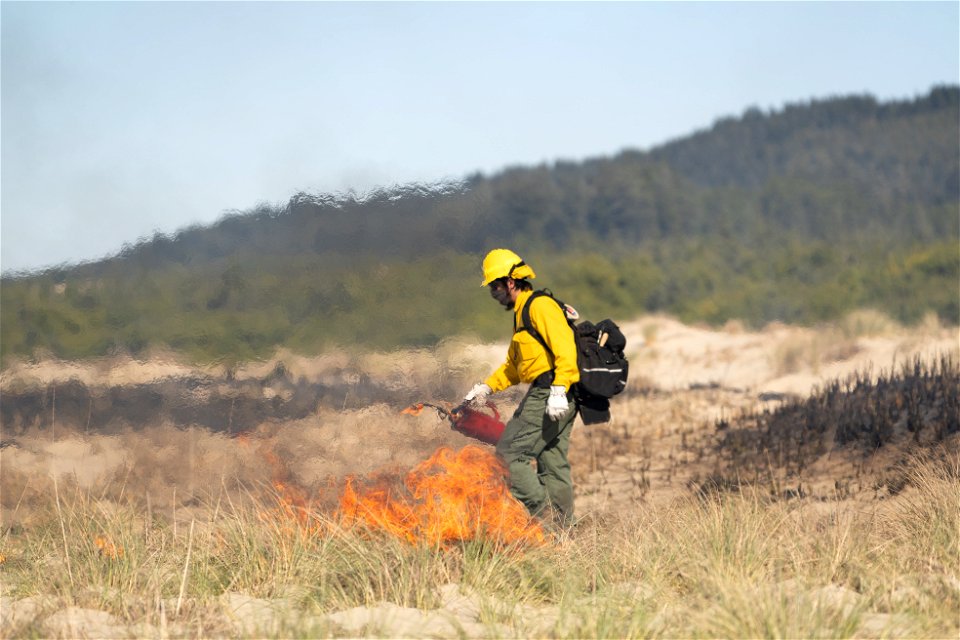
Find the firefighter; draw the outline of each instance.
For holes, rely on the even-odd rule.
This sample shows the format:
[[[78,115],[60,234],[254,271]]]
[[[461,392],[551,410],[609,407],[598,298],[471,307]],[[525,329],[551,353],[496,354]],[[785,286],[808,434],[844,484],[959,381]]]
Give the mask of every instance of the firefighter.
[[[511,492],[533,515],[565,527],[572,524],[574,512],[573,488],[568,453],[571,430],[577,413],[571,387],[579,380],[574,335],[560,306],[548,295],[535,298],[529,308],[530,322],[547,344],[549,351],[529,332],[515,330],[522,325],[521,310],[534,291],[528,280],[535,278],[535,272],[515,252],[505,249],[494,249],[487,254],[483,262],[483,286],[488,287],[491,296],[506,309],[514,312],[514,331],[505,362],[484,381],[475,385],[463,400],[482,404],[488,395],[522,382],[531,384],[504,431],[495,449],[508,469]]]

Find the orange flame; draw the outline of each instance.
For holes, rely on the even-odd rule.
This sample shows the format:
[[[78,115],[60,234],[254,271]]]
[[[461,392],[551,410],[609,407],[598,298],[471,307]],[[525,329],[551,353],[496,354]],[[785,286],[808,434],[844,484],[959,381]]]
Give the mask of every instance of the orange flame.
[[[442,545],[483,537],[499,544],[521,543],[538,545],[546,542],[546,534],[536,519],[530,517],[524,506],[512,497],[505,481],[507,472],[495,454],[483,447],[469,445],[457,452],[443,446],[405,475],[403,486],[391,487],[386,480],[347,478],[339,500],[339,509],[332,519],[318,516],[319,500],[297,484],[288,466],[268,441],[264,440],[256,447],[270,471],[276,508],[259,512],[261,520],[276,523],[279,532],[301,536],[331,535],[334,531],[332,520],[347,528],[360,527],[385,532],[412,544]],[[240,440],[241,446],[251,446],[247,438]],[[372,486],[357,487],[366,482]]]
[[[299,525],[298,529],[299,533],[309,533],[314,531],[311,515],[313,505],[305,490],[296,484],[287,465],[267,441],[263,441],[258,448],[258,452],[262,455],[270,470],[271,484],[275,492],[276,508],[273,512],[263,511],[258,514],[261,520],[279,520],[285,523],[295,522]],[[295,532],[285,524],[283,531],[290,533]],[[246,446],[250,443],[241,441]]]
[[[419,416],[423,411],[426,406],[422,403],[418,403],[402,410],[401,414],[416,416]]]
[[[340,504],[342,520],[346,526],[361,525],[386,532],[411,543],[444,544],[472,539],[480,536],[492,538],[501,543],[544,543],[546,537],[542,528],[510,494],[504,479],[506,471],[495,455],[480,447],[469,445],[457,452],[443,446],[408,474],[404,483],[406,491],[394,491],[382,486],[360,491],[354,488],[354,478],[348,478]]]
[[[111,559],[116,559],[123,556],[123,548],[114,544],[110,539],[99,534],[94,540],[95,545],[98,547],[100,554],[104,557]]]

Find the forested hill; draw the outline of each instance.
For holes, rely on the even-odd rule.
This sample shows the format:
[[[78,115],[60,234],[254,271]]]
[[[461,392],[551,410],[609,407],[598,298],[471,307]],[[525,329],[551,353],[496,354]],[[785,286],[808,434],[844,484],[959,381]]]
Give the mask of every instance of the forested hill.
[[[757,188],[778,177],[825,183],[844,182],[870,190],[888,198],[913,197],[919,202],[949,202],[957,197],[957,111],[958,91],[957,87],[940,87],[918,100],[882,103],[870,96],[856,96],[789,105],[782,110],[766,114],[755,108],[747,110],[740,118],[722,118],[710,128],[653,150],[651,157],[668,165],[700,186],[710,187],[727,186]]]
[[[456,184],[400,186],[360,195],[294,194],[285,205],[266,205],[228,215],[210,227],[194,227],[143,240],[105,261],[3,278],[3,355],[47,349],[56,353],[82,355],[163,343],[212,357],[228,352],[259,353],[281,344],[309,350],[329,341],[363,336],[381,346],[428,343],[458,330],[492,335],[494,324],[474,317],[485,301],[461,285],[474,283],[481,252],[494,246],[511,246],[556,275],[552,282],[602,312],[625,313],[659,310],[713,323],[736,316],[757,324],[771,320],[810,321],[830,319],[856,305],[879,307],[905,321],[929,311],[956,322],[957,243],[960,228],[960,87],[945,85],[913,100],[882,102],[865,95],[816,100],[766,112],[755,108],[648,151],[626,150],[611,157],[507,169],[491,176],[473,175]],[[441,317],[419,315],[409,307],[432,304],[430,295],[414,293],[421,282],[452,287]],[[332,333],[302,328],[320,312],[344,325]],[[162,322],[156,314],[205,326],[201,336]],[[400,313],[409,322],[385,331],[379,322]]]
[[[871,233],[895,242],[932,240],[956,232],[960,177],[960,87],[943,87],[913,101],[880,103],[869,97],[838,98],[793,105],[766,114],[752,108],[738,118],[721,119],[712,128],[647,152],[625,151],[614,157],[506,170],[490,177],[468,176],[462,184],[431,189],[415,185],[379,191],[358,199],[296,193],[285,206],[263,206],[244,214],[229,216],[210,228],[185,230],[170,237],[158,236],[125,252],[126,256],[158,266],[168,262],[195,264],[245,251],[289,256],[347,250],[351,254],[371,252],[421,256],[444,249],[479,252],[490,245],[545,240],[551,248],[615,243],[630,248],[669,236],[704,236],[738,234],[747,239],[788,232],[812,239]]]

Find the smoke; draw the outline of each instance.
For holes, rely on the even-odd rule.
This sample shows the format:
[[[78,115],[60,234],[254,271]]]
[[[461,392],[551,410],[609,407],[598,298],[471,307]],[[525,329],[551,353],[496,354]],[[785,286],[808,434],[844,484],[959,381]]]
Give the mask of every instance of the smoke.
[[[64,486],[172,514],[213,504],[227,496],[236,501],[271,493],[278,476],[320,500],[330,500],[330,487],[342,488],[345,476],[376,473],[399,477],[442,445],[457,448],[476,442],[454,431],[433,410],[416,417],[399,413],[406,405],[423,400],[451,403],[500,356],[500,348],[447,344],[436,349],[354,356],[337,352],[313,359],[285,355],[229,371],[192,369],[168,363],[166,367],[126,359],[82,365],[56,366],[56,362],[14,366],[4,374],[3,439],[0,491],[4,522],[17,522],[29,516],[32,507],[46,504],[53,477]]]

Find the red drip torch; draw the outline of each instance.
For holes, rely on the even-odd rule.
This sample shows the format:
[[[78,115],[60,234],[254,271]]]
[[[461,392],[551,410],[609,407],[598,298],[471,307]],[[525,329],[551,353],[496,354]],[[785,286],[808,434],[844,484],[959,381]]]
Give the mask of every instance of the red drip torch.
[[[484,406],[491,411],[492,415],[473,408],[469,402],[465,402],[450,410],[438,405],[429,403],[419,403],[406,409],[402,413],[417,415],[426,407],[434,408],[440,417],[449,420],[451,428],[467,436],[488,444],[496,445],[502,435],[505,425],[501,422],[499,413],[494,403],[488,400]]]

